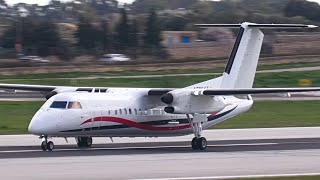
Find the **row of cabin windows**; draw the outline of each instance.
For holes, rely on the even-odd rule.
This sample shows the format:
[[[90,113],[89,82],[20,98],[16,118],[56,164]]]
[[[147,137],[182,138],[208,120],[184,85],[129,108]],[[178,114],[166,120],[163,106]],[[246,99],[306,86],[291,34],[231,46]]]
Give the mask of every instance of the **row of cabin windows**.
[[[146,115],[149,113],[147,112],[154,114],[156,113],[154,112],[158,112],[159,116],[161,114],[167,114],[164,111],[160,110],[149,110],[149,112],[146,108],[145,110],[139,109],[133,108],[135,109],[128,108],[130,109],[123,109],[113,110],[109,110],[108,113],[110,115],[114,114],[115,115]]]
[[[137,109],[133,109],[133,111],[130,107],[130,109],[125,109],[113,110],[114,111],[112,112],[112,110],[110,110],[108,112],[109,116],[111,113],[114,113],[116,115],[118,115],[119,112],[119,115],[129,115],[127,114],[131,115],[133,114],[138,115],[138,111]],[[142,115],[142,111],[143,110],[139,109],[140,114]]]

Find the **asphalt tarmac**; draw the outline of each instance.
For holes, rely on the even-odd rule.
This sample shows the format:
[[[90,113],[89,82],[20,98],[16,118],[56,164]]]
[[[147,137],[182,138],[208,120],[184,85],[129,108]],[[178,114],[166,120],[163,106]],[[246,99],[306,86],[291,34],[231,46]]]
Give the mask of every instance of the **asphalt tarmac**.
[[[0,159],[25,158],[53,157],[92,156],[97,156],[130,155],[153,154],[189,153],[187,154],[200,153],[209,153],[239,152],[237,153],[245,152],[268,151],[296,150],[315,149],[320,149],[320,138],[299,138],[295,139],[268,139],[246,140],[234,140],[212,141],[208,141],[208,148],[204,151],[192,151],[189,141],[165,142],[132,143],[121,143],[95,144],[90,148],[79,148],[75,145],[56,145],[54,151],[50,152],[42,152],[39,146],[10,146],[8,147],[0,146]]]
[[[310,131],[309,136],[318,134],[318,128],[307,128],[275,129],[262,129],[248,130],[248,132],[267,131],[256,135],[259,137],[272,131],[276,134],[281,132],[288,133],[288,138],[272,139],[259,139],[221,140],[211,140],[211,130],[208,135],[209,138],[208,147],[205,151],[193,151],[190,147],[190,142],[181,138],[177,141],[141,142],[94,144],[92,148],[82,149],[77,148],[76,144],[65,145],[57,144],[53,152],[41,152],[39,145],[17,146],[0,146],[0,169],[1,179],[8,179],[12,180],[23,179],[123,179],[223,179],[243,177],[280,176],[315,175],[320,174],[320,138],[297,138],[292,136],[293,134],[297,135],[303,131]],[[245,135],[245,130],[233,130],[229,132],[226,130],[226,137],[237,131],[239,135]],[[13,136],[16,138],[22,136]],[[314,133],[310,132],[313,129]]]

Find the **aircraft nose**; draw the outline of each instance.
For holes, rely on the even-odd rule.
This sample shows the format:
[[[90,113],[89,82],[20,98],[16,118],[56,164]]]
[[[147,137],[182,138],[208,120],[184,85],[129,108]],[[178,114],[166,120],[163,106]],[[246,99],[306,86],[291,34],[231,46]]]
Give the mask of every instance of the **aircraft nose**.
[[[56,115],[51,113],[51,114],[46,112],[41,109],[33,116],[33,117],[28,127],[28,130],[30,134],[39,135],[47,135],[56,133],[58,131],[57,127],[57,123],[55,120]]]
[[[42,132],[43,131],[43,127],[40,126],[36,119],[33,118],[30,123],[28,127],[29,134],[30,133],[36,135],[43,135]]]

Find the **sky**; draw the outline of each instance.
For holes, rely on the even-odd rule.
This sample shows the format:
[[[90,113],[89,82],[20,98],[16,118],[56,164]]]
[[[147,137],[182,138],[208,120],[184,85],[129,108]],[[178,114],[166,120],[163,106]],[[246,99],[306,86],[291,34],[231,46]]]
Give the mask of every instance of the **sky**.
[[[14,4],[21,2],[27,3],[30,4],[34,4],[45,5],[50,1],[48,0],[4,0],[8,3],[7,4],[11,5]],[[117,0],[121,3],[130,3],[134,1],[135,0]],[[320,0],[308,0],[311,1],[318,2],[320,5]],[[67,0],[62,0],[65,1]]]

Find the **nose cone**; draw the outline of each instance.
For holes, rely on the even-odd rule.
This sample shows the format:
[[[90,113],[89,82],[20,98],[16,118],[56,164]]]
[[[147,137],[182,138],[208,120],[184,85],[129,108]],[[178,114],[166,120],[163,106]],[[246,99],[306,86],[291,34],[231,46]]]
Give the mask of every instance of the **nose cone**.
[[[33,118],[30,123],[28,129],[29,133],[36,135],[43,135],[43,127],[41,127],[41,124],[38,119]]]
[[[42,111],[43,110],[39,110],[34,116],[31,121],[28,128],[29,133],[36,135],[48,135],[53,133],[57,130],[56,127],[56,122],[53,120],[56,118],[51,117],[50,114],[47,113]]]

